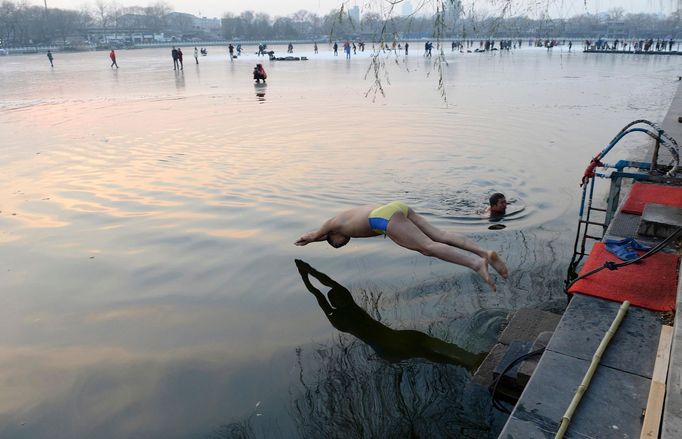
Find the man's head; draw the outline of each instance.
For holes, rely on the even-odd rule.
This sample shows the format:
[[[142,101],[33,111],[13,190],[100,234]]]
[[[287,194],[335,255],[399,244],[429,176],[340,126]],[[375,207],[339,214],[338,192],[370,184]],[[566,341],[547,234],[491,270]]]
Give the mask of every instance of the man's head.
[[[490,206],[490,210],[491,214],[496,215],[504,215],[506,212],[507,202],[504,194],[500,193],[495,193],[490,196],[489,200]]]
[[[348,243],[351,238],[338,232],[329,232],[326,239],[329,244],[334,248],[338,248],[342,247]]]

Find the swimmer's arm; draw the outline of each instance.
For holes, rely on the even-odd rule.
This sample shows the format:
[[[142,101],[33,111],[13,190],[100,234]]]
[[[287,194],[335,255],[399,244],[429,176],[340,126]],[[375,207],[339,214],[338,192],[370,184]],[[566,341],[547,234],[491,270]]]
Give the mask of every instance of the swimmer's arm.
[[[303,246],[313,242],[317,242],[326,240],[328,233],[336,228],[338,221],[336,217],[334,217],[326,221],[318,230],[307,233],[301,236],[294,244],[298,246]]]

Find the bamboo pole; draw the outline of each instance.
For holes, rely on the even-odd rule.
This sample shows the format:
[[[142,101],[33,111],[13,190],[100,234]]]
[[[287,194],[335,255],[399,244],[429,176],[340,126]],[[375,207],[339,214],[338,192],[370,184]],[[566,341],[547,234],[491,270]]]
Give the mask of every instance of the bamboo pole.
[[[630,305],[629,301],[624,301],[620,307],[619,311],[605,335],[592,358],[591,363],[581,383],[578,387],[569,406],[561,419],[560,427],[554,439],[562,439],[567,430],[572,417],[589,385],[594,374],[601,360],[602,355],[618,329]]]

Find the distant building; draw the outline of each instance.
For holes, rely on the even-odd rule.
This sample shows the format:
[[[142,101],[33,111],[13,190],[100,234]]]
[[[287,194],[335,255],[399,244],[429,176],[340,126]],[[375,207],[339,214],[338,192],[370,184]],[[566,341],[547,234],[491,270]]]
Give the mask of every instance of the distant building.
[[[220,31],[221,27],[221,20],[218,18],[196,17],[193,17],[193,24],[195,28],[208,32],[216,32]]]
[[[166,24],[178,32],[189,32],[193,30],[197,30],[194,25],[194,21],[197,17],[193,15],[188,13],[176,12],[171,12],[165,16]]]
[[[357,5],[352,7],[351,7],[348,12],[348,13],[350,17],[353,22],[358,23],[360,22],[360,9]]]
[[[114,24],[106,27],[91,27],[80,30],[83,38],[89,42],[98,46],[118,48],[136,44],[178,41],[194,41],[202,39],[213,39],[219,37],[221,25],[220,19],[214,18],[197,17],[191,14],[172,12],[162,17],[132,13],[120,15]]]

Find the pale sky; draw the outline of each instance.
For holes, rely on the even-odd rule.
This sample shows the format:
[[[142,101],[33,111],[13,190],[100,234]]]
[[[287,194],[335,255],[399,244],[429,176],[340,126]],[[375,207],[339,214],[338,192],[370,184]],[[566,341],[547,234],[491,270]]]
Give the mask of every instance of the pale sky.
[[[244,11],[265,12],[272,16],[286,16],[302,9],[322,15],[344,3],[349,7],[356,5],[363,11],[367,4],[388,4],[383,0],[262,0],[258,1],[236,0],[169,0],[166,2],[179,12],[186,12],[199,16],[220,17],[227,12],[238,14]],[[678,4],[678,0],[512,0],[519,14],[528,11],[527,15],[547,10],[552,18],[563,18],[587,12],[604,12],[616,7],[621,7],[628,12],[644,12],[669,14]],[[93,6],[96,0],[47,0],[48,7],[71,9],[80,9],[85,5]],[[115,3],[121,6],[145,6],[155,3],[155,0],[102,0],[106,3]],[[476,0],[475,4],[490,9],[491,5],[500,5],[504,0]],[[419,4],[434,4],[429,0],[409,0],[415,10]],[[44,3],[40,0],[29,0],[29,3],[40,5]],[[400,4],[395,9],[398,16],[401,10]],[[473,0],[467,0],[464,4],[471,4]]]

